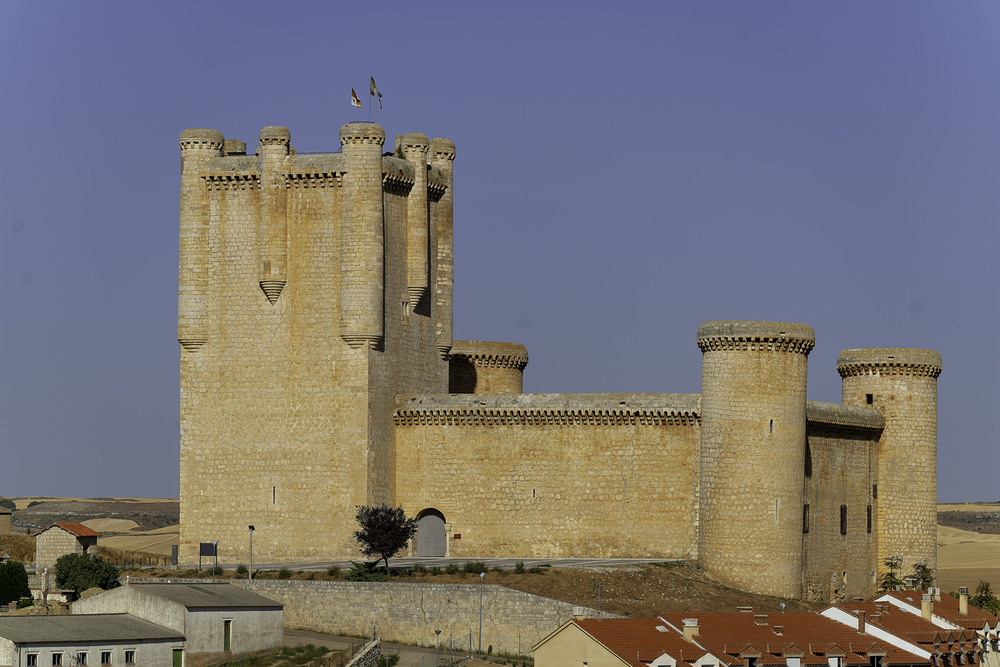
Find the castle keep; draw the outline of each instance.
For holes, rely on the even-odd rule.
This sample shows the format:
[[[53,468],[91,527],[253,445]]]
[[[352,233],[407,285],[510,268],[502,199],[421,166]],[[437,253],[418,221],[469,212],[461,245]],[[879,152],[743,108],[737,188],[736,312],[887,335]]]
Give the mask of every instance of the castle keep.
[[[890,348],[846,350],[836,364],[843,381],[842,405],[806,400],[807,360],[816,340],[809,325],[777,322],[707,322],[695,337],[703,357],[702,394],[522,394],[522,374],[529,357],[521,344],[452,340],[453,142],[413,133],[396,137],[394,152],[385,152],[383,128],[359,121],[340,129],[341,153],[298,155],[284,127],[264,127],[256,154],[212,129],[182,132],[178,338],[181,345],[181,559],[194,563],[199,542],[218,541],[222,562],[248,562],[248,524],[255,524],[255,561],[302,561],[356,558],[354,506],[377,503],[400,504],[421,523],[410,554],[451,556],[699,558],[707,570],[732,586],[773,595],[833,599],[871,594],[885,557],[936,565],[936,385],[942,358],[934,351]]]

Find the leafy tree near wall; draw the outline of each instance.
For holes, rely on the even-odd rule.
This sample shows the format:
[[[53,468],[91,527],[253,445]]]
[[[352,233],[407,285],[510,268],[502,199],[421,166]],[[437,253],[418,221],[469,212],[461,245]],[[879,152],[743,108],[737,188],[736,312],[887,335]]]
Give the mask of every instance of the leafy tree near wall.
[[[97,587],[107,590],[119,586],[119,571],[114,565],[97,556],[86,554],[67,554],[56,560],[56,585],[68,589],[74,590],[77,594],[90,588]]]
[[[933,587],[935,580],[935,574],[928,565],[926,561],[922,561],[914,563],[910,578],[914,579],[916,584],[916,588],[925,590]]]
[[[377,506],[357,506],[356,519],[360,527],[353,535],[360,545],[363,554],[369,557],[377,557],[376,563],[380,560],[384,560],[386,565],[386,573],[389,577],[389,568],[388,561],[406,546],[407,542],[415,536],[417,531],[417,519],[407,518],[401,505],[394,509],[385,504]]]
[[[897,557],[888,557],[883,561],[883,565],[887,568],[887,572],[882,575],[879,581],[880,588],[880,592],[892,591],[905,585],[899,575],[899,569],[901,566],[901,559]]]
[[[17,601],[24,597],[30,597],[30,592],[28,584],[28,575],[22,563],[18,562],[10,561],[5,563],[0,563],[0,604],[6,604],[10,602]]]
[[[973,596],[970,597],[969,603],[978,608],[989,612],[996,616],[1000,613],[1000,600],[993,593],[989,582],[981,580]]]

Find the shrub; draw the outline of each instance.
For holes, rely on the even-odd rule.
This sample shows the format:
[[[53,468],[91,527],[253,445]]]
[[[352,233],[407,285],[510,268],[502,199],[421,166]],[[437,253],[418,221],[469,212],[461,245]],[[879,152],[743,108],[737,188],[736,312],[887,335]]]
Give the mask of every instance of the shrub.
[[[502,573],[504,570],[499,566],[495,566],[491,569],[495,572]]]
[[[291,570],[283,566],[278,572],[278,579],[287,579],[291,578],[292,574]]]
[[[387,657],[383,657],[378,660],[377,667],[394,667],[398,663],[400,659],[400,655],[396,653]]]
[[[438,566],[433,566],[428,569],[429,574],[433,575],[431,576],[436,576],[442,574],[442,569]]]
[[[209,570],[209,573],[216,576],[223,575],[224,571],[222,566],[215,566]]]
[[[327,575],[336,579],[341,579],[341,570],[339,566],[334,566],[330,567],[327,571]]]
[[[27,508],[31,508],[36,506],[42,504],[42,501],[31,501],[27,506]]]
[[[544,574],[542,567],[538,566],[527,568],[527,572],[533,574]]]
[[[518,562],[515,564],[514,571],[517,574],[524,574],[525,572],[525,567],[523,562]]]
[[[28,585],[28,575],[22,563],[11,561],[4,563],[0,563],[0,604],[6,604],[10,602],[19,600],[24,597],[30,597],[30,591]]]
[[[24,597],[19,600],[17,604],[17,608],[20,609],[32,606],[34,605],[34,600],[30,597]]]
[[[427,568],[419,563],[413,566],[412,571],[417,574],[422,574],[427,573]]]
[[[445,572],[449,574],[457,574],[460,570],[459,566],[455,563],[451,563],[446,567]]]
[[[239,575],[244,576],[248,574],[248,570],[246,566],[242,564],[239,564],[236,569],[236,573]]]
[[[344,574],[344,578],[349,581],[374,581],[376,582],[387,581],[388,577],[384,572],[379,570],[377,566],[379,561],[359,563],[352,561],[352,568]]]
[[[66,589],[71,589],[78,594],[82,591],[96,586],[106,590],[119,586],[119,571],[115,566],[99,557],[88,554],[67,554],[56,560],[56,585]]]
[[[464,566],[464,571],[467,573],[473,573],[477,574],[486,572],[488,568],[486,567],[485,563],[481,561],[475,562],[466,562]]]

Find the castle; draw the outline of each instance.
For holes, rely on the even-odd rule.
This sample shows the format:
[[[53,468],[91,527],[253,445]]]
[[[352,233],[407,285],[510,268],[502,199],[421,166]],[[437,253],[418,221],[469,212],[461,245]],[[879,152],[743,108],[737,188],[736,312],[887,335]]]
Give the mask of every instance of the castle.
[[[397,136],[394,152],[384,152],[385,133],[377,123],[351,122],[340,130],[341,153],[297,154],[284,127],[264,127],[255,155],[215,130],[193,129],[182,132],[178,338],[181,345],[181,560],[195,562],[199,542],[218,541],[221,562],[247,562],[250,524],[255,525],[255,561],[316,561],[357,557],[355,505],[400,504],[421,523],[410,554],[456,556],[697,558],[707,570],[734,587],[774,595],[825,600],[870,595],[885,558],[901,558],[904,573],[916,561],[936,567],[936,388],[942,360],[934,350],[853,349],[842,352],[836,367],[843,379],[842,405],[806,399],[807,360],[815,339],[809,325],[774,322],[707,322],[696,331],[703,362],[702,394],[522,394],[522,373],[529,359],[523,345],[452,340],[453,142],[416,133]]]

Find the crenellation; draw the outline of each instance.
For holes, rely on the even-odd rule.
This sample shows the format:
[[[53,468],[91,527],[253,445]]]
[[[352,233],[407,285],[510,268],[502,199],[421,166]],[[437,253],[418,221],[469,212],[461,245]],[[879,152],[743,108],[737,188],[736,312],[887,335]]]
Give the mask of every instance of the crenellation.
[[[523,394],[523,374],[530,358],[523,344],[453,340],[453,142],[416,133],[397,135],[395,155],[382,154],[386,132],[374,123],[356,122],[340,129],[341,153],[296,155],[286,127],[264,127],[255,155],[215,130],[186,130],[178,140],[182,155],[178,324],[181,359],[181,559],[194,563],[198,543],[219,540],[222,560],[232,563],[246,560],[246,525],[255,524],[254,559],[298,561],[358,558],[353,508],[364,503],[401,504],[422,526],[408,550],[413,555],[696,558],[720,581],[756,592],[830,600],[871,593],[885,557],[901,557],[906,564],[935,561],[936,390],[941,356],[930,350],[880,349],[846,350],[837,361],[844,387],[842,405],[805,400],[809,358],[816,336],[804,323],[726,321],[704,323],[695,336],[703,361],[701,394]]]

